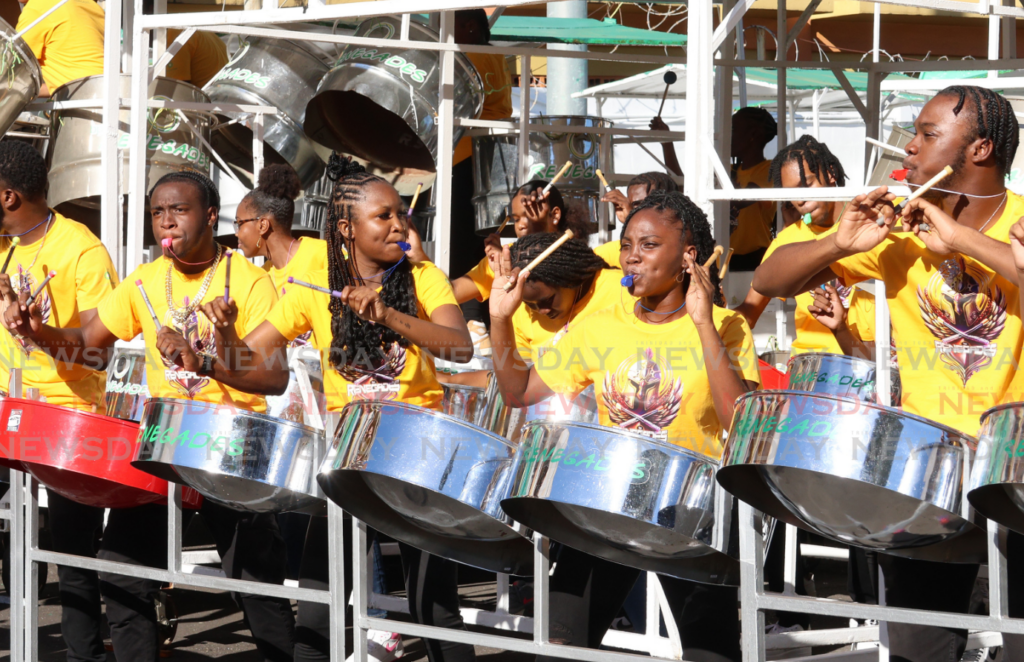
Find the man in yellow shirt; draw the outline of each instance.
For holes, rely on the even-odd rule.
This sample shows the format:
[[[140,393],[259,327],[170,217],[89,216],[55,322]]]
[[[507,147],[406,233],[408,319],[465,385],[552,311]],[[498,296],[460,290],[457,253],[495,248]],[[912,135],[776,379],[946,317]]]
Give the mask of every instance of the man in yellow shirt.
[[[23,38],[39,62],[45,83],[39,92],[40,96],[49,96],[54,90],[70,81],[94,75],[102,75],[104,63],[104,10],[93,0],[70,0],[25,34]],[[55,5],[60,0],[28,0],[21,13],[16,28],[19,32]]]
[[[226,45],[215,33],[197,30],[168,63],[165,74],[171,78],[187,82],[200,88],[204,87],[229,61]],[[167,31],[167,43],[169,44],[180,35],[181,29],[169,29]]]
[[[884,279],[892,322],[899,335],[898,359],[903,387],[903,408],[971,435],[977,434],[980,414],[1001,401],[1018,364],[1022,339],[1017,274],[1008,240],[1010,227],[1024,214],[1024,199],[1005,189],[1005,178],[1017,150],[1019,126],[1009,101],[991,90],[970,86],[948,87],[927,103],[915,121],[916,136],[906,147],[907,184],[919,187],[949,164],[955,172],[932,191],[934,203],[920,199],[909,204],[901,218],[894,218],[886,187],[853,199],[835,228],[814,240],[782,246],[756,270],[753,287],[767,296],[792,296],[839,276],[848,284],[872,278]],[[978,566],[930,563],[885,556],[888,605],[964,613],[967,609]],[[929,662],[963,654],[967,631],[889,623],[890,655],[912,662]],[[910,226],[913,232],[892,233],[895,224]]]
[[[746,107],[738,110],[732,117],[731,155],[734,160],[731,174],[735,188],[768,188],[770,163],[764,156],[764,148],[776,137],[777,129],[776,121],[766,109],[755,107]],[[730,208],[731,224],[730,245],[735,253],[730,264],[733,271],[750,271],[757,267],[771,241],[776,205],[772,202],[733,201]]]

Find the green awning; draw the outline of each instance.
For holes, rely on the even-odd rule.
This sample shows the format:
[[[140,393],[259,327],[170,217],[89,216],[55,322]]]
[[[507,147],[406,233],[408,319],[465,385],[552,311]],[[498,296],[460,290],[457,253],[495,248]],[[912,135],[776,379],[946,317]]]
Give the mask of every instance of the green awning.
[[[826,69],[788,69],[786,77],[786,87],[790,89],[813,90],[826,88],[841,89],[841,85],[833,72]],[[777,69],[746,67],[746,74],[748,79],[766,83],[775,84],[777,80]],[[867,72],[849,71],[844,71],[845,76],[855,90],[860,91],[867,91],[868,76]],[[888,79],[909,79],[910,77],[897,73],[889,74]]]
[[[615,19],[607,18],[603,20],[567,18],[513,16],[502,15],[491,30],[492,41],[533,42],[596,45],[669,46],[685,46],[687,40],[686,35],[648,30],[619,25]]]

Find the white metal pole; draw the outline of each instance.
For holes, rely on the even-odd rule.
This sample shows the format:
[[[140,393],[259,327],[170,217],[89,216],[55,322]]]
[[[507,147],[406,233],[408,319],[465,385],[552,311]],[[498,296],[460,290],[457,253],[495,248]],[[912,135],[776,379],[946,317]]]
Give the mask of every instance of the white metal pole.
[[[1000,18],[994,14],[990,14],[988,18],[988,47],[987,52],[989,60],[997,60],[999,57],[1000,33]],[[989,68],[987,78],[998,78],[998,71],[993,68]]]
[[[264,117],[263,113],[256,113],[253,118],[253,169],[254,185],[258,183],[259,174],[262,170],[264,166]]]
[[[120,189],[118,144],[120,137],[119,122],[121,41],[120,37],[122,4],[119,0],[107,3],[105,14],[103,105],[103,120],[104,130],[101,149],[101,166],[104,173],[104,181],[101,197],[100,239],[104,244],[122,278],[126,275],[120,238],[123,213],[120,202]]]
[[[713,188],[714,174],[708,159],[702,153],[702,135],[706,138],[708,144],[713,144],[714,138],[713,112],[714,108],[712,33],[712,7],[710,3],[696,2],[690,3],[687,26],[688,47],[687,51],[686,104],[687,121],[684,160],[685,192],[709,217],[713,217],[713,206],[710,200],[710,192]]]
[[[746,72],[745,67],[738,67],[735,69],[738,81],[739,103],[739,107],[747,107],[747,100]],[[741,16],[736,27],[735,36],[737,45],[736,54],[740,59],[746,60],[744,22]]]
[[[438,112],[437,175],[435,182],[435,217],[434,221],[435,243],[434,263],[445,273],[449,271],[451,251],[450,241],[451,231],[451,198],[453,155],[454,77],[455,55],[454,51],[446,51],[440,55],[441,66],[440,101]],[[441,20],[440,41],[454,45],[454,13],[449,11],[441,12]]]
[[[24,598],[24,582],[18,580],[24,576],[25,559],[24,536],[25,532],[24,511],[24,493],[23,488],[26,474],[12,469],[10,473],[10,490],[12,495],[10,506],[12,514],[10,540],[11,545],[10,554],[11,569],[9,574],[12,584],[9,590],[10,604],[10,646],[12,662],[21,662],[25,661],[25,641],[27,633],[25,621]],[[15,368],[12,373],[21,371]]]
[[[347,603],[345,599],[345,581],[344,577],[345,559],[350,550],[345,550],[343,543],[344,514],[341,508],[333,501],[328,498],[328,549],[330,562],[329,573],[331,639],[330,644],[330,659],[335,662],[345,660],[346,619]]]
[[[532,72],[531,57],[527,55],[520,58],[520,108],[518,145],[518,177],[517,186],[526,183],[529,177],[529,129],[530,103],[532,84]]]
[[[132,53],[133,67],[131,78],[131,100],[130,122],[129,205],[126,254],[126,274],[143,262],[143,226],[146,221],[145,210],[148,119],[148,68],[146,61],[146,49],[138,48]],[[134,30],[136,43],[143,45],[146,41],[146,32],[137,21]],[[143,0],[135,0],[135,12],[141,15]]]
[[[873,34],[872,57],[872,61],[876,63],[879,62],[880,48],[880,34],[881,12],[881,3],[875,3],[873,9]]]

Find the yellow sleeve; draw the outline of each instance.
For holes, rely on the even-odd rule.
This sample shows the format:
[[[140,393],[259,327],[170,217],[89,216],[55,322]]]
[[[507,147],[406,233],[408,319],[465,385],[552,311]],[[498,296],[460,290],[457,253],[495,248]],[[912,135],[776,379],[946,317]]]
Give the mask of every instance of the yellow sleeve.
[[[448,278],[441,270],[431,263],[424,262],[414,267],[413,273],[417,299],[429,319],[435,309],[448,304],[458,306]]]
[[[752,334],[744,318],[737,314],[729,314],[723,321],[720,331],[720,335],[727,349],[727,353],[733,366],[740,374],[740,379],[760,384],[760,372]]]
[[[596,370],[604,364],[602,358],[596,354],[586,341],[585,334],[586,325],[576,325],[564,336],[560,339],[555,347],[545,349],[534,366],[539,377],[553,391],[574,397],[593,382],[588,375],[592,364]]]
[[[117,273],[105,247],[101,244],[91,247],[80,256],[76,271],[77,305],[80,311],[94,309],[105,299],[110,295],[118,283]]]
[[[311,308],[318,303],[314,297],[318,293],[305,287],[295,287],[288,290],[286,294],[279,299],[266,317],[266,321],[270,323],[279,333],[289,341],[293,340],[311,329]]]
[[[848,324],[853,332],[862,342],[873,342],[875,338],[875,301],[873,296],[868,293],[862,291],[858,288],[854,288],[851,297],[848,313]]]
[[[520,304],[520,306],[513,315],[512,320],[513,328],[515,337],[516,347],[521,357],[525,360],[532,360],[532,336],[529,331],[533,324],[523,304]]]
[[[193,43],[194,39],[190,38],[174,56],[167,66],[166,72],[168,77],[178,80],[185,81],[190,81],[192,77],[191,63]],[[172,40],[172,35],[168,33],[167,41],[169,46]],[[178,36],[174,34],[174,39]]]
[[[483,301],[489,298],[494,278],[494,273],[490,266],[488,258],[485,256],[478,264],[465,274],[475,285],[479,293],[476,300]]]
[[[56,16],[52,15],[21,37],[33,52],[37,59],[43,59],[45,45],[50,39],[56,23]],[[19,32],[51,6],[52,2],[47,4],[44,0],[30,0],[22,10],[15,30]]]
[[[850,286],[862,281],[872,279],[882,279],[879,257],[882,250],[890,244],[888,238],[871,250],[863,253],[859,253],[842,259],[834,263],[831,268],[844,283],[845,285]],[[821,240],[837,231],[840,224],[836,223],[833,227],[818,236],[816,240]]]
[[[122,340],[126,341],[130,340],[142,332],[142,327],[136,306],[136,302],[143,310],[145,306],[135,284],[139,270],[136,270],[124,281],[119,284],[110,295],[103,299],[97,307],[99,318],[109,331]]]
[[[251,285],[246,302],[244,311],[240,311],[238,322],[243,337],[250,333],[264,321],[278,299],[275,286],[269,275],[262,271],[254,268],[251,272],[258,274]]]

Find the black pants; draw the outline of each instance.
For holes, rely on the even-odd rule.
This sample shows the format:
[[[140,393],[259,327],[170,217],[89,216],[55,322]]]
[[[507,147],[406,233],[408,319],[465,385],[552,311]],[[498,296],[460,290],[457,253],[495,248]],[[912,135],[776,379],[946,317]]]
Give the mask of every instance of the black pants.
[[[57,566],[61,606],[61,633],[67,647],[67,662],[106,662],[107,656],[104,646],[101,630],[102,615],[99,577],[96,572],[63,566]],[[98,534],[103,524],[104,509],[76,503],[47,488],[48,511],[53,551],[91,558],[96,558]]]
[[[206,500],[200,512],[213,535],[226,577],[275,584],[283,584],[285,572],[285,548],[274,515],[251,515],[232,510]],[[157,662],[159,638],[153,599],[160,582],[100,572],[101,589],[106,607],[115,654],[121,660],[136,662]],[[135,508],[112,510],[98,556],[103,559],[166,569],[166,505],[148,505]],[[270,662],[292,662],[294,642],[294,620],[289,601],[284,599],[233,593],[233,598],[243,611],[245,621],[262,656]]]
[[[465,629],[459,609],[458,596],[458,564],[399,543],[411,616],[416,623],[448,628]],[[330,625],[328,605],[299,601],[296,633],[295,662],[329,661]],[[327,518],[312,517],[307,535],[299,583],[300,587],[325,590],[329,588]],[[430,662],[475,662],[474,646],[427,639],[424,642]],[[352,580],[352,563],[345,563],[345,603],[351,594]],[[343,537],[345,553],[351,549],[351,528],[346,521]]]
[[[556,643],[598,648],[606,633],[639,575],[639,570],[605,561],[563,545],[557,555],[557,563],[550,585],[551,610],[550,637]],[[658,575],[680,632],[685,659],[697,662],[737,662],[741,659],[738,596],[736,588],[705,585]],[[538,662],[556,662],[558,658],[539,657]]]

